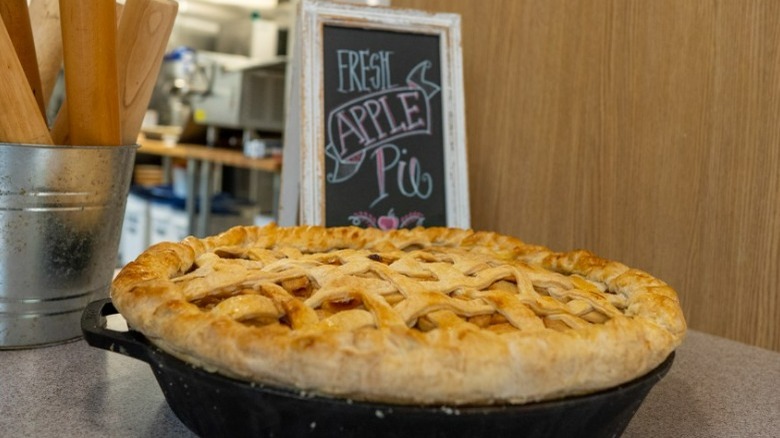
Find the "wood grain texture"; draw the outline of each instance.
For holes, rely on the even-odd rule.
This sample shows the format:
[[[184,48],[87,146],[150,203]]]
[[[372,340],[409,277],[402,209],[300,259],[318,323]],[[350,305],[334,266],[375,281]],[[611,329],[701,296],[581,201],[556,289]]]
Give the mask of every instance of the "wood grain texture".
[[[463,50],[473,227],[508,233],[558,249],[584,248],[650,272],[668,282],[679,292],[690,327],[767,348],[780,350],[780,73],[780,2],[711,0],[697,2],[625,0],[566,1],[507,0],[488,2],[477,0],[393,0],[396,7],[460,13],[463,18]]]
[[[58,112],[51,125],[50,133],[55,145],[66,145],[71,144],[70,131],[70,120],[67,99],[63,99],[63,101]],[[118,58],[117,60],[117,85],[119,89],[117,93],[117,98],[121,103],[122,97],[122,87],[119,83],[123,77],[120,73]],[[124,9],[124,4],[116,3],[115,11],[117,24],[117,28]],[[121,105],[118,104],[120,130],[122,125],[122,116]],[[60,55],[60,62],[64,57],[62,53],[62,41],[61,37],[59,41]],[[57,28],[60,29],[59,22],[59,6],[57,6]],[[120,133],[119,141],[123,144],[131,144],[135,142],[125,143]],[[117,58],[119,57],[119,42],[117,42]],[[117,38],[120,38],[119,32],[117,29]],[[45,2],[50,0],[41,0]]]
[[[148,107],[168,42],[178,10],[178,3],[170,0],[127,0],[122,17],[119,22],[117,51],[120,93],[120,105],[122,132],[121,138],[122,144],[131,144],[135,142],[140,131],[145,113]]]
[[[83,0],[60,0],[60,11],[64,61],[65,67],[64,71],[68,113],[68,134],[71,144],[80,145],[120,145],[119,89],[118,84],[116,41],[117,29],[115,2]]]
[[[63,56],[62,51],[62,40],[60,22],[59,4],[58,0],[30,0],[29,9],[30,18],[36,50],[44,108],[48,106],[58,75],[62,67]]]
[[[28,7],[27,0],[3,0],[0,4],[0,14],[13,43],[17,56],[24,70],[29,85],[42,116],[46,114],[40,76]]]
[[[22,65],[16,55],[13,43],[4,23],[0,19],[0,142],[15,143],[44,144],[51,144],[52,142],[45,120],[41,113],[34,95],[30,88]]]

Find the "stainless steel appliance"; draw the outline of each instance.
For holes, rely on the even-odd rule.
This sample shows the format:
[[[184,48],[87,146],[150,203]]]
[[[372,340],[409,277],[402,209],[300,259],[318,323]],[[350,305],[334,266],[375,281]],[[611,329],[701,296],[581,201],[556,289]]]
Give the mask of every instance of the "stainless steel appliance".
[[[285,76],[286,61],[284,57],[278,57],[262,61],[257,61],[245,56],[211,52],[198,52],[198,62],[207,73],[208,86],[206,91],[191,100],[194,121],[199,124],[210,126],[281,133],[284,127]]]

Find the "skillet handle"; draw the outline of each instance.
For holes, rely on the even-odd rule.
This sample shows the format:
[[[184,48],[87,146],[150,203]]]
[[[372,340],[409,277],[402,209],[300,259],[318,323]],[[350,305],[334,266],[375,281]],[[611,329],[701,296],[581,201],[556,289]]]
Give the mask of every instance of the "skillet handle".
[[[119,314],[110,298],[89,302],[82,315],[81,322],[82,332],[87,343],[91,346],[115,352],[149,363],[150,345],[146,339],[139,333],[131,330],[122,332],[106,328],[107,321],[105,317]]]

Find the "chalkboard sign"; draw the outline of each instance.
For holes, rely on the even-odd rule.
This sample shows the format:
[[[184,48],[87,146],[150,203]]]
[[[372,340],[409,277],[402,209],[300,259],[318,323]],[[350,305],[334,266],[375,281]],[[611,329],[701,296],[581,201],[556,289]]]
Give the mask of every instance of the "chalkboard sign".
[[[415,11],[365,7],[322,2],[302,1],[299,19],[299,82],[300,108],[293,120],[299,125],[287,127],[300,130],[300,223],[329,226],[350,225],[388,229],[421,226],[469,226],[468,180],[466,163],[459,16],[452,14],[431,14]]]

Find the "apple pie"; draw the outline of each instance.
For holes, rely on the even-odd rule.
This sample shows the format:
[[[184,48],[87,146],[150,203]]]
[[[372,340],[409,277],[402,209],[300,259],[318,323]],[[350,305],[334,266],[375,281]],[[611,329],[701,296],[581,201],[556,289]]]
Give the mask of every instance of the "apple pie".
[[[387,231],[349,227],[268,227],[236,227],[216,236],[155,245],[121,270],[112,286],[112,300],[131,328],[142,333],[159,348],[198,367],[246,381],[278,386],[326,396],[388,403],[468,405],[519,404],[593,392],[625,383],[654,369],[682,342],[686,326],[676,292],[662,281],[642,271],[598,257],[587,251],[557,252],[496,233],[438,227]]]

